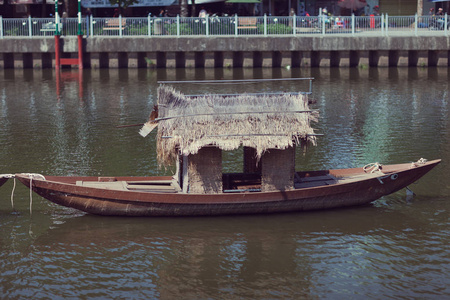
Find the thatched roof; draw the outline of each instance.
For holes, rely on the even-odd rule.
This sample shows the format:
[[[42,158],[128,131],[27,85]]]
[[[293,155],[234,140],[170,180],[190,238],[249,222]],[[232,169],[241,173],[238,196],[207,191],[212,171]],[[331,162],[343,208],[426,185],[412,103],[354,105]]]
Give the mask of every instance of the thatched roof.
[[[316,120],[317,114],[309,110],[307,95],[303,94],[261,94],[219,95],[211,94],[200,96],[187,96],[180,93],[170,86],[161,85],[158,90],[158,127],[157,142],[158,159],[160,163],[165,165],[173,163],[178,151],[185,155],[196,154],[202,147],[213,145],[223,150],[234,150],[241,146],[248,146],[256,149],[258,160],[267,149],[284,149],[299,143],[301,138],[315,143],[314,132],[309,123]]]

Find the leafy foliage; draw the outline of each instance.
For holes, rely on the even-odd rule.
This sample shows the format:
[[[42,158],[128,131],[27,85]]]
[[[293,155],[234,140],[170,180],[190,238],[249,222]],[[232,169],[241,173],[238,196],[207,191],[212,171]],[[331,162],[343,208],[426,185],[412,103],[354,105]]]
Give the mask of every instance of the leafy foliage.
[[[109,1],[112,6],[116,6],[117,5],[121,14],[123,14],[123,10],[126,10],[130,5],[135,4],[139,2],[138,0],[109,0]]]

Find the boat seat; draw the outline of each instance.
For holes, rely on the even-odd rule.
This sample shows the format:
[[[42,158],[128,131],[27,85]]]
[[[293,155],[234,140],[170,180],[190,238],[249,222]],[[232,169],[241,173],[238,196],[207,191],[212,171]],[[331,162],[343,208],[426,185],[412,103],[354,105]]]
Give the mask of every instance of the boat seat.
[[[337,179],[333,176],[328,174],[326,175],[318,176],[304,177],[300,177],[296,172],[295,177],[294,188],[297,189],[315,187],[335,184],[337,183]]]
[[[145,191],[148,192],[169,193],[176,193],[178,192],[176,188],[170,185],[166,185],[146,184],[127,184],[126,186],[128,190],[133,191],[137,191],[141,192]]]
[[[101,182],[97,181],[76,181],[76,185],[79,186],[95,188],[107,189],[114,190],[128,190],[126,187],[126,182],[122,181]]]
[[[172,181],[113,181],[109,182],[87,181],[77,181],[76,185],[85,187],[105,189],[113,190],[130,191],[148,192],[163,193],[174,193],[178,192],[177,187],[172,185]]]

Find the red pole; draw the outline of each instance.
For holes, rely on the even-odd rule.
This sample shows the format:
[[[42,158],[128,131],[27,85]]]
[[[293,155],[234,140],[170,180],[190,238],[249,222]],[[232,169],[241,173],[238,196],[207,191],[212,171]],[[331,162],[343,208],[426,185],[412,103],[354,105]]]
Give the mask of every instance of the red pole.
[[[373,14],[371,14],[370,17],[370,27],[371,29],[375,28],[375,19]]]
[[[80,70],[83,69],[83,59],[82,42],[82,35],[78,35],[78,65]]]
[[[55,37],[55,69],[59,70],[60,66],[60,36],[58,35],[53,36]]]

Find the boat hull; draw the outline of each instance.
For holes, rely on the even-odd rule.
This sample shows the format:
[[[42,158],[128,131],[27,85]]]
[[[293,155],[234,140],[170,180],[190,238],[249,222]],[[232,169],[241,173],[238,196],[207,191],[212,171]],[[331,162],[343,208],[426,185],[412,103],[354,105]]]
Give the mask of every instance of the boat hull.
[[[64,177],[49,177],[45,179],[32,179],[28,176],[17,174],[16,177],[25,185],[41,196],[57,204],[77,209],[91,214],[117,216],[201,216],[247,214],[260,214],[316,210],[329,209],[368,204],[384,196],[395,192],[411,184],[427,173],[441,161],[435,160],[413,167],[409,164],[383,166],[383,173],[366,177],[359,180],[344,181],[335,184],[284,191],[236,193],[225,193],[210,195],[199,194],[167,193],[128,191],[112,190],[79,186],[73,183],[77,180],[92,180],[92,178],[84,177],[73,178],[70,182]],[[340,175],[355,172],[360,169],[331,170],[326,172],[335,175]],[[116,180],[140,180],[135,177],[117,177]]]

